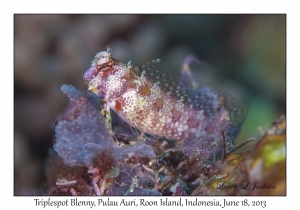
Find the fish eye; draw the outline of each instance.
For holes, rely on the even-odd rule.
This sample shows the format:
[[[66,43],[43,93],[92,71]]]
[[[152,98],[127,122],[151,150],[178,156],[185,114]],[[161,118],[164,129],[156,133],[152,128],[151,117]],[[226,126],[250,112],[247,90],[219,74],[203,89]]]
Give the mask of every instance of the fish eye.
[[[132,68],[132,72],[137,76],[140,77],[141,75],[142,70],[141,67],[137,66],[133,66]]]

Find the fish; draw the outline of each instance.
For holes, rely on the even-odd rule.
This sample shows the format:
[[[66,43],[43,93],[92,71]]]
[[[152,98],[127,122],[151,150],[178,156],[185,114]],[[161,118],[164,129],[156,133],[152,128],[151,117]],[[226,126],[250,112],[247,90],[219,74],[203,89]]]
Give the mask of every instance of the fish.
[[[228,94],[214,89],[210,87],[198,85],[190,70],[189,64],[194,61],[199,61],[194,57],[188,57],[182,68],[180,78],[176,77],[175,73],[168,71],[164,68],[160,59],[155,59],[141,66],[133,65],[130,61],[126,64],[113,57],[112,56],[112,48],[109,44],[106,51],[99,52],[92,61],[89,69],[85,72],[83,77],[89,89],[104,101],[104,111],[107,118],[107,125],[112,133],[110,114],[110,109],[114,110],[120,118],[130,125],[134,130],[140,131],[142,137],[145,133],[160,138],[162,137],[175,142],[180,142],[179,145],[187,151],[197,151],[208,156],[214,151],[224,150],[233,147],[234,140],[239,131],[247,113],[247,109],[245,105]]]

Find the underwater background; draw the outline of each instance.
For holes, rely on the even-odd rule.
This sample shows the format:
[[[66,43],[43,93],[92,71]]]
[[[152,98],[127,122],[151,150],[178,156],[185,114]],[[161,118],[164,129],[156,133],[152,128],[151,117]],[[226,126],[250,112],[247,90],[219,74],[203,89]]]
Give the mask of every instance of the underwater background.
[[[26,189],[37,189],[45,184],[46,179],[44,163],[49,151],[52,147],[54,134],[53,125],[58,116],[67,106],[68,98],[61,92],[60,87],[65,84],[70,84],[83,91],[85,87],[83,76],[84,72],[90,67],[90,63],[97,52],[106,50],[106,44],[111,44],[113,48],[113,56],[126,64],[129,60],[136,65],[141,65],[158,57],[178,74],[184,59],[187,55],[192,54],[199,58],[204,64],[193,66],[193,70],[198,79],[204,84],[222,90],[239,99],[250,109],[241,131],[236,140],[237,144],[260,133],[258,127],[264,131],[282,114],[286,114],[286,15],[220,15],[14,15],[14,22],[14,195],[20,195]]]

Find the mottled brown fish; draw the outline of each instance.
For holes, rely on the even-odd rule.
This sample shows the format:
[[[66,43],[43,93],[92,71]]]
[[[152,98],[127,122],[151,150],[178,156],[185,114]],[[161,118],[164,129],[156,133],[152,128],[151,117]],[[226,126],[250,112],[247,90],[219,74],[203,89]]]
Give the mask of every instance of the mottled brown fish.
[[[90,68],[85,72],[84,77],[89,89],[104,100],[108,117],[110,108],[114,110],[118,115],[132,127],[137,129],[142,132],[176,141],[182,141],[182,145],[188,150],[198,151],[205,153],[206,150],[213,151],[222,147],[222,138],[226,137],[226,143],[232,144],[235,136],[239,131],[241,125],[247,113],[247,109],[239,102],[226,94],[214,90],[209,87],[205,86],[194,89],[192,88],[196,86],[187,82],[192,79],[192,75],[187,70],[183,68],[182,73],[183,78],[177,81],[167,72],[162,68],[160,59],[154,60],[140,67],[132,65],[131,62],[125,64],[110,56],[112,53],[110,45],[106,51],[99,52],[93,60]]]

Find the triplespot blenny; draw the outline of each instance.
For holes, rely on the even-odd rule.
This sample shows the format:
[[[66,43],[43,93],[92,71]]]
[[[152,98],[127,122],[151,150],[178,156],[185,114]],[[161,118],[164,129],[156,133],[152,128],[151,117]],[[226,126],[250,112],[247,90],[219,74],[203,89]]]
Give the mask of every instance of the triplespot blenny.
[[[182,78],[177,80],[161,66],[162,63],[160,59],[153,60],[142,66],[136,66],[129,63],[125,64],[112,57],[112,48],[107,45],[107,50],[98,53],[93,60],[90,68],[86,71],[84,75],[88,88],[105,101],[106,114],[109,118],[111,108],[125,121],[133,128],[145,133],[158,137],[164,137],[170,140],[179,141],[183,141],[183,143],[196,150],[207,148],[211,150],[220,146],[222,137],[226,136],[226,143],[232,144],[235,136],[239,131],[243,121],[247,113],[247,108],[237,100],[225,93],[222,93],[207,86],[198,87],[194,89],[191,84],[187,84],[193,77],[190,71],[188,75],[182,70]]]

